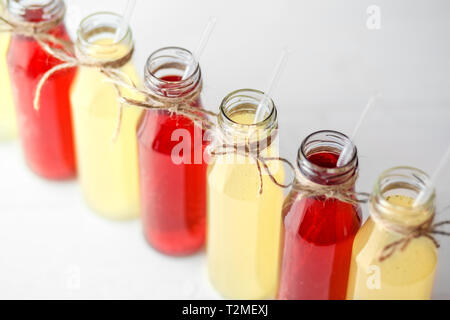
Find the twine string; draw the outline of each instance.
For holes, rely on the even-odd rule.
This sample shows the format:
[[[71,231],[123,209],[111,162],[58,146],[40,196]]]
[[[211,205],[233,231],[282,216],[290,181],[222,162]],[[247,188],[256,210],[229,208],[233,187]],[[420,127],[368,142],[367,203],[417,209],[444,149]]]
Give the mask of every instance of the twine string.
[[[195,106],[195,103],[199,100],[202,88],[202,82],[192,91],[181,97],[165,97],[157,95],[147,89],[140,89],[135,84],[125,83],[120,79],[111,77],[107,80],[112,82],[119,87],[126,88],[137,94],[141,94],[144,98],[143,100],[134,99],[126,96],[121,92],[118,93],[118,99],[121,106],[127,105],[149,110],[160,110],[169,112],[170,116],[176,114],[184,117],[192,121],[196,125],[202,127],[202,129],[211,129],[215,127],[215,122],[209,119],[209,116],[216,118],[217,114],[211,111]]]
[[[45,73],[40,80],[36,88],[35,97],[33,103],[35,110],[39,110],[40,106],[40,100],[43,87],[50,77],[62,70],[77,67],[82,67],[93,68],[104,74],[108,78],[115,79],[124,83],[130,82],[131,81],[128,76],[118,70],[120,68],[127,64],[131,59],[134,52],[134,47],[132,47],[126,55],[115,60],[101,61],[90,57],[84,54],[79,50],[66,46],[60,49],[53,47],[42,41],[38,40],[38,42],[47,53],[61,61],[61,64],[57,65],[45,72]]]
[[[263,171],[267,174],[271,181],[280,188],[288,188],[293,185],[293,181],[286,184],[279,182],[270,168],[267,162],[273,161],[277,161],[287,165],[295,174],[295,168],[289,160],[281,157],[267,157],[263,155],[263,151],[269,147],[274,142],[274,138],[271,134],[269,136],[261,140],[251,143],[247,141],[244,143],[228,143],[218,144],[218,146],[210,148],[210,154],[215,157],[220,156],[224,156],[230,154],[240,155],[246,157],[250,157],[256,164],[256,168],[258,172],[259,182],[259,194],[263,194]],[[266,147],[263,149],[260,148],[261,145]]]
[[[390,221],[387,219],[382,217],[380,213],[372,207],[372,218],[379,223],[386,229],[391,232],[400,234],[402,237],[398,240],[386,245],[382,250],[379,257],[379,262],[382,262],[393,256],[398,251],[403,252],[411,243],[415,239],[425,237],[431,240],[436,248],[440,248],[440,245],[435,235],[450,236],[450,232],[440,229],[442,227],[450,224],[450,220],[434,223],[436,215],[435,213],[428,219],[424,222],[414,226],[401,225],[401,224]],[[448,206],[444,211],[448,209]]]
[[[298,193],[296,200],[294,197],[293,201],[297,201],[304,198],[324,197],[326,200],[330,199],[334,199],[354,205],[367,203],[370,196],[369,193],[353,191],[358,177],[357,173],[343,183],[334,185],[324,185],[315,183],[308,179],[298,170],[297,171],[296,179],[293,186],[293,191]]]
[[[120,71],[120,68],[130,61],[134,51],[134,46],[128,54],[116,60],[108,61],[99,61],[88,56],[79,51],[72,42],[59,39],[48,32],[64,20],[64,13],[56,19],[50,21],[36,22],[18,21],[5,12],[0,18],[0,32],[8,32],[34,38],[48,54],[58,59],[61,63],[49,69],[42,77],[37,85],[33,105],[35,110],[39,110],[42,91],[45,84],[54,74],[63,70],[79,67],[93,68],[104,74],[106,82],[111,82],[118,96],[119,106],[118,114],[112,140],[116,140],[120,132],[123,115],[123,107],[127,105],[150,110],[163,110],[168,111],[170,115],[177,114],[185,117],[207,129],[216,128],[216,123],[210,120],[208,116],[218,119],[216,113],[194,106],[200,95],[202,87],[202,82],[192,91],[186,95],[176,98],[158,96],[146,89],[138,88],[126,74]],[[233,153],[251,157],[256,163],[260,181],[259,193],[262,194],[263,188],[263,170],[267,173],[273,183],[282,188],[287,188],[292,185],[293,181],[288,184],[284,184],[278,181],[272,173],[267,162],[272,161],[279,161],[287,165],[295,174],[295,168],[287,159],[279,157],[264,157],[258,145],[256,149],[250,144],[241,145],[235,144],[223,144],[220,148],[211,151],[211,155],[216,156]],[[125,96],[122,89],[127,89],[144,97],[143,101]],[[265,142],[272,143],[270,139]]]

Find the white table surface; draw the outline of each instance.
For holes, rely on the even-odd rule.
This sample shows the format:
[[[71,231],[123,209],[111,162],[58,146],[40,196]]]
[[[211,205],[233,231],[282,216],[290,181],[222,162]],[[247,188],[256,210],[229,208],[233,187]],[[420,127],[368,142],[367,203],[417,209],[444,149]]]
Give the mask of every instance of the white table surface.
[[[358,185],[359,190],[370,191],[378,175],[385,169],[398,165],[411,165],[432,173],[450,142],[450,18],[450,2],[446,0],[322,0],[253,0],[190,0],[140,0],[132,22],[136,44],[136,65],[142,71],[147,56],[160,47],[174,45],[195,49],[208,18],[213,15],[218,17],[218,24],[201,61],[205,82],[204,102],[208,109],[216,110],[222,98],[234,89],[248,87],[264,89],[282,48],[288,45],[292,52],[288,67],[274,95],[279,111],[282,154],[293,161],[302,139],[311,132],[322,129],[333,129],[350,133],[370,95],[378,91],[382,95],[376,106],[369,114],[356,140],[359,148],[361,173]],[[208,283],[204,253],[186,258],[166,257],[152,250],[145,242],[139,221],[121,223],[107,221],[90,212],[84,203],[77,182],[57,183],[44,181],[32,174],[25,166],[19,142],[0,144],[0,298],[58,298],[215,299],[220,297]],[[67,23],[73,36],[81,17],[96,11],[123,11],[125,0],[103,1],[69,0]],[[450,299],[450,239],[441,239],[440,259],[434,295],[438,299]],[[439,208],[450,205],[450,164],[437,182]],[[368,29],[366,9],[373,4],[378,5],[381,11],[380,29]]]

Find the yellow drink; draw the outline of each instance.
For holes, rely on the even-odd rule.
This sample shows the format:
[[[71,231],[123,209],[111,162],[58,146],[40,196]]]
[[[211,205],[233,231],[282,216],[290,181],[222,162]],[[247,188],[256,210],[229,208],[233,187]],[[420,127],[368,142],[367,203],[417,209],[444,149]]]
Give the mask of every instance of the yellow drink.
[[[133,107],[124,107],[120,132],[116,140],[112,142],[112,137],[116,127],[119,109],[118,96],[113,85],[105,81],[106,77],[96,69],[81,67],[72,88],[72,105],[79,174],[83,191],[89,205],[96,211],[107,218],[116,219],[125,219],[137,217],[139,213],[139,187],[136,131],[141,111]],[[113,44],[112,39],[102,39],[96,41],[92,47],[84,48],[89,51],[89,56],[103,61],[115,60],[127,54],[131,48],[120,44]],[[129,62],[119,69],[124,73],[135,83],[139,83],[139,78],[133,64]],[[126,92],[126,96],[138,98],[130,92]]]
[[[281,214],[283,199],[283,190],[272,182],[266,173],[263,177],[263,193],[259,195],[260,180],[255,161],[249,158],[237,155],[233,164],[227,156],[216,158],[216,162],[211,166],[208,178],[208,240],[207,244],[209,276],[214,286],[224,297],[234,299],[267,299],[274,298],[277,288],[280,239]],[[230,119],[240,124],[253,124],[254,113],[242,113],[234,116]],[[283,182],[284,176],[283,166],[273,162],[270,165],[272,173],[277,180]],[[265,155],[276,156],[278,151],[273,148],[269,147],[264,151]]]
[[[10,79],[9,77],[6,59],[6,55],[8,50],[10,39],[10,33],[0,33],[0,140],[5,140],[13,138],[16,134],[16,124],[15,113],[12,95]],[[0,6],[0,13],[2,11]]]
[[[384,247],[400,239],[400,235],[388,231],[382,226],[369,219],[357,234],[354,243],[347,299],[403,299],[430,299],[432,291],[437,262],[437,251],[432,241],[425,237],[418,238],[411,241],[404,251],[397,250],[393,255],[382,262],[378,262],[380,254]],[[388,203],[405,208],[411,209],[414,202],[413,198],[401,195],[395,195],[387,198]],[[417,215],[422,218],[427,214]]]

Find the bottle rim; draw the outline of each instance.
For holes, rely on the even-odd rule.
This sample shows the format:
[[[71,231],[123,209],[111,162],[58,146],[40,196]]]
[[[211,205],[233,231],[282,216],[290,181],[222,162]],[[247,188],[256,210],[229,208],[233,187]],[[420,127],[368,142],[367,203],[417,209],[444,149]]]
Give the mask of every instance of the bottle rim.
[[[348,136],[340,132],[332,130],[320,130],[311,134],[304,139],[298,151],[297,158],[297,166],[301,173],[307,178],[316,183],[327,185],[335,185],[344,183],[357,174],[358,167],[359,163],[358,158],[358,152],[357,148],[352,142]],[[336,167],[332,168],[321,166],[309,160],[309,156],[320,152],[327,151],[340,155],[347,144],[353,144],[352,157],[346,164],[341,167]]]
[[[108,34],[113,35],[116,30],[121,24],[124,18],[120,15],[112,12],[103,11],[91,14],[85,17],[80,23],[77,32],[77,42],[80,47],[85,48],[87,47],[92,48],[113,48],[120,44],[132,45],[132,32],[129,24],[126,31],[121,38],[121,39],[116,42],[106,43],[101,44],[93,42],[91,38],[96,34],[100,34],[103,31],[108,30]]]
[[[32,22],[25,17],[29,10],[43,10],[42,16],[42,20],[37,22],[50,21],[56,20],[63,17],[65,13],[66,8],[64,0],[47,0],[44,2],[41,0],[8,0],[6,2],[5,9],[14,17],[19,19],[23,21]]]
[[[405,166],[399,166],[384,171],[378,178],[374,187],[370,200],[373,209],[385,217],[400,223],[404,222],[407,223],[411,219],[421,218],[425,220],[434,214],[435,198],[436,196],[434,187],[422,203],[415,206],[410,207],[394,204],[388,201],[389,196],[401,195],[410,197],[415,200],[420,193],[429,186],[430,178],[424,171],[413,167]]]
[[[184,48],[173,46],[167,46],[154,51],[148,58],[145,66],[144,73],[145,83],[148,89],[149,89],[161,96],[172,98],[181,97],[194,90],[201,84],[201,69],[199,63],[195,62],[196,66],[190,74],[186,78],[174,81],[172,80],[163,79],[164,76],[182,76],[190,64],[195,60],[192,52]],[[158,72],[169,72],[166,70],[171,70],[170,74],[159,75]]]
[[[200,71],[200,64],[196,61],[196,66],[192,73],[185,79],[178,81],[174,81],[166,80],[159,78],[151,68],[151,63],[156,59],[161,57],[157,55],[159,55],[167,51],[179,51],[184,53],[192,59],[185,62],[195,61],[194,57],[192,53],[192,52],[187,49],[181,47],[175,46],[167,46],[159,49],[155,51],[151,54],[147,60],[146,65],[145,71],[149,73],[147,74],[154,77],[158,79],[162,82],[169,83],[176,83],[187,80],[193,76]]]
[[[256,128],[266,126],[270,126],[271,119],[277,118],[277,110],[274,102],[271,98],[265,98],[263,91],[258,90],[254,89],[244,88],[246,89],[239,89],[234,91],[229,94],[223,99],[219,108],[221,117],[223,115],[223,119],[227,124],[244,128]],[[245,105],[249,107],[254,110],[256,115],[256,109],[260,103],[264,98],[269,102],[269,111],[264,119],[256,123],[245,124],[235,121],[231,116],[232,112],[235,108],[239,108],[240,106]],[[243,103],[245,99],[250,100],[254,103],[249,102]]]

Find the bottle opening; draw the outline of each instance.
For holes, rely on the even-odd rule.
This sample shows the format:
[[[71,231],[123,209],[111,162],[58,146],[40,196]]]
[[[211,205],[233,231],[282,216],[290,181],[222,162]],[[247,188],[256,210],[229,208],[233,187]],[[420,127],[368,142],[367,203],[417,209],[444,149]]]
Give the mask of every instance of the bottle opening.
[[[147,88],[148,88],[157,94],[166,97],[181,97],[195,90],[201,84],[201,72],[200,67],[197,63],[196,69],[194,67],[192,73],[183,79],[184,72],[194,60],[192,53],[185,49],[177,47],[166,47],[156,51],[148,58],[145,69],[145,81]]]
[[[268,99],[268,116],[263,120],[257,123],[254,123],[256,112],[259,105],[265,98],[264,94],[262,91],[251,89],[242,89],[233,92],[223,99],[220,109],[220,112],[224,119],[224,120],[238,125],[250,127],[256,127],[265,126],[272,118],[276,117],[277,109],[276,111],[275,105],[272,99]]]
[[[427,199],[420,206],[414,206],[415,199],[426,189],[430,179],[426,173],[418,169],[409,167],[397,167],[385,171],[379,178],[374,189],[371,199],[371,203],[375,210],[397,222],[416,224],[424,221],[434,213],[434,205],[435,193],[433,189],[430,193]]]
[[[345,182],[356,174],[358,167],[357,147],[353,146],[352,155],[351,159],[348,163],[341,167],[337,167],[337,163],[341,153],[347,144],[351,143],[350,139],[345,135],[339,132],[329,130],[316,132],[307,137],[303,142],[298,153],[297,163],[299,169],[305,177],[316,183],[327,185],[332,185],[341,184]]]
[[[263,120],[257,123],[254,122],[258,106],[263,99],[267,99],[262,91],[251,89],[242,89],[233,92],[224,98],[221,105],[218,119],[218,123],[222,133],[226,137],[250,141],[260,140],[265,138],[269,135],[274,135],[274,130],[278,129],[277,116],[277,111],[273,101],[270,99],[267,104],[269,109],[268,116]]]
[[[128,27],[122,39],[116,42],[115,39],[116,32],[122,23],[123,17],[114,13],[103,12],[93,14],[83,19],[78,30],[77,46],[80,51],[89,56],[101,60],[113,60],[118,59],[128,54],[133,47],[133,43],[131,29]]]
[[[278,157],[279,145],[277,111],[273,101],[268,101],[263,92],[252,89],[241,89],[231,93],[224,98],[219,109],[218,120],[218,125],[219,129],[214,132],[216,145],[227,145],[235,148],[236,154],[231,153],[226,160],[230,163],[248,163],[255,164],[254,158],[263,155],[267,157]],[[256,113],[258,106],[264,98],[270,109],[270,115],[260,122],[254,123]],[[279,162],[271,162],[269,165],[272,171],[276,172],[278,169]]]
[[[65,10],[65,6],[64,1],[60,0],[8,0],[7,3],[7,8],[9,13],[15,17],[21,20],[29,22],[38,22],[51,21],[60,18],[64,15]]]

